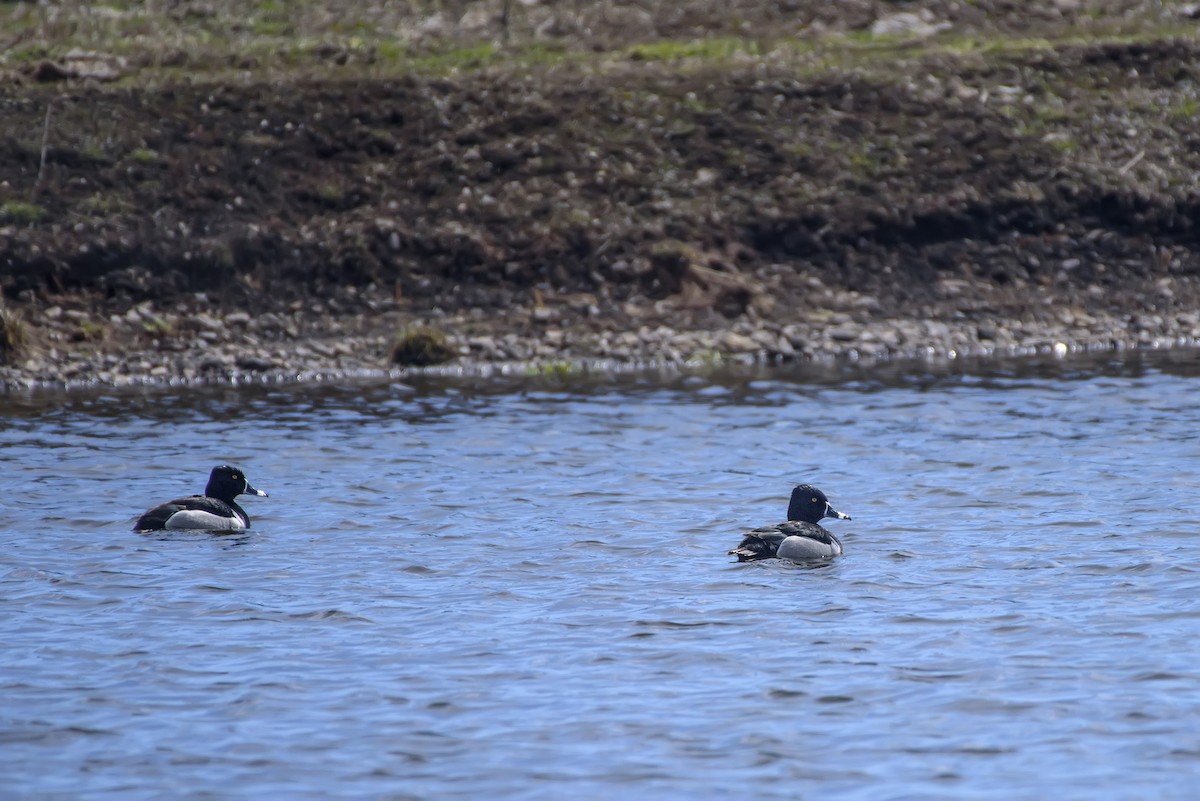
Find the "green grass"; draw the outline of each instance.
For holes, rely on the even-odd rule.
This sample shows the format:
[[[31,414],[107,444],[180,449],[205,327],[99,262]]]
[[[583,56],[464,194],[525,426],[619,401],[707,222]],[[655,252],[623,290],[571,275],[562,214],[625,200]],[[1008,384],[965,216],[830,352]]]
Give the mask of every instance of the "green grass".
[[[575,363],[565,360],[550,360],[552,361],[536,362],[529,364],[525,367],[525,374],[530,377],[556,379],[560,380],[582,376],[588,372],[582,363]]]
[[[410,56],[408,60],[412,68],[420,72],[443,72],[461,69],[478,69],[501,59],[501,51],[489,44],[481,44],[475,46],[458,48],[443,52],[437,52],[415,57]]]
[[[730,361],[728,355],[720,351],[707,349],[696,352],[686,359],[685,366],[691,369],[699,371],[711,371],[720,369],[728,365]]]
[[[173,323],[158,316],[154,316],[143,321],[142,326],[143,330],[150,336],[155,339],[159,339],[167,337],[174,333],[175,327]]]
[[[89,320],[84,320],[79,323],[76,338],[81,341],[86,341],[93,342],[102,340],[106,338],[109,330],[108,325],[102,322],[96,322]]]
[[[19,201],[11,201],[0,204],[0,221],[20,225],[34,225],[45,216],[46,212],[42,206],[31,203]]]
[[[1170,119],[1177,121],[1194,121],[1200,113],[1200,100],[1192,99],[1186,99],[1168,108],[1167,115]]]
[[[259,19],[251,23],[251,30],[256,36],[267,37],[283,37],[291,35],[293,32],[292,28],[286,20],[268,19]]]
[[[96,193],[79,201],[79,209],[90,216],[103,216],[114,215],[128,212],[131,207],[128,197],[118,192],[109,192],[107,193]]]
[[[1062,155],[1069,155],[1075,153],[1079,148],[1079,143],[1069,135],[1065,134],[1055,134],[1043,138],[1050,148]]]
[[[638,61],[674,62],[685,60],[699,60],[720,62],[741,54],[757,56],[764,52],[761,44],[754,40],[735,38],[716,37],[689,41],[663,40],[630,46],[624,52],[628,58]]]
[[[918,41],[903,35],[876,35],[865,29],[815,33],[793,19],[781,20],[765,10],[746,8],[734,15],[714,4],[691,0],[646,9],[651,18],[645,26],[619,22],[620,15],[600,14],[596,4],[515,4],[507,29],[501,25],[496,2],[431,0],[342,2],[333,0],[212,0],[191,4],[110,2],[100,5],[77,0],[61,0],[52,15],[36,3],[23,3],[3,12],[5,33],[15,43],[0,55],[0,68],[19,66],[79,49],[124,55],[143,66],[129,70],[121,82],[135,84],[202,77],[218,80],[250,71],[265,79],[283,70],[381,78],[406,74],[441,75],[500,67],[519,71],[574,62],[605,68],[637,62],[676,69],[719,68],[736,59],[789,68],[797,75],[860,70],[886,77],[892,64],[951,56],[964,59],[1007,59],[1033,52],[1076,45],[1123,44],[1195,36],[1195,29],[1147,12],[1143,15],[1095,10],[1051,26],[1013,25],[1013,15],[1001,15],[993,28],[944,31]],[[543,24],[551,14],[559,23],[547,39]],[[330,62],[330,48],[348,57]]]

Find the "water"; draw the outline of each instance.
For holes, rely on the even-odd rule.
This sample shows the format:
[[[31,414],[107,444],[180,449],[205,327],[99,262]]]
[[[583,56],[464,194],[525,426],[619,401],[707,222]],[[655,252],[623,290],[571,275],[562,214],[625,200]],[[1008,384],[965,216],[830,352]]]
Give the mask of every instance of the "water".
[[[1191,799],[1200,780],[1200,517],[1194,499],[1200,479],[1200,374],[1194,353],[1110,363],[1060,363],[979,373],[732,374],[710,378],[643,375],[561,383],[550,380],[430,380],[423,384],[156,391],[6,399],[0,441],[4,519],[0,526],[0,798],[738,798]],[[744,528],[781,520],[793,482],[813,481],[854,521],[830,521],[848,554],[817,570],[772,561],[737,565],[726,554]],[[272,497],[245,499],[254,529],[241,535],[133,535],[132,520],[151,503],[199,490],[212,464],[231,460]]]

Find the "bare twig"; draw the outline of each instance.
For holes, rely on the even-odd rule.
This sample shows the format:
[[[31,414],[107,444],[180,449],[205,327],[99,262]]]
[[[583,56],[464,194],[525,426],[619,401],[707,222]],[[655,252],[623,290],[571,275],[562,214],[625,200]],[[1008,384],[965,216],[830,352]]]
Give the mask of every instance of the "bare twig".
[[[1144,158],[1146,151],[1143,149],[1119,168],[1118,173],[1121,175],[1125,175]]]
[[[503,36],[503,41],[506,46],[511,43],[511,18],[512,0],[504,0],[502,7],[501,21]]]
[[[47,106],[44,124],[39,168],[33,190],[35,196],[40,190],[42,183],[47,157],[48,141],[53,104],[51,101]]]

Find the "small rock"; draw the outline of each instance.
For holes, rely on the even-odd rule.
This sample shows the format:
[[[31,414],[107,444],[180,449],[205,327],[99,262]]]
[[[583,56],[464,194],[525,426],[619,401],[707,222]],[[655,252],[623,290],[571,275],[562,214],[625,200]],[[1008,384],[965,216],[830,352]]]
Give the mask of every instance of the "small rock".
[[[760,346],[751,338],[747,336],[733,332],[727,332],[721,337],[720,344],[720,350],[730,353],[751,353],[759,350]]]
[[[261,357],[250,355],[243,355],[236,358],[235,364],[240,369],[250,371],[264,371],[269,370],[275,367],[275,363],[267,359]]]
[[[907,12],[901,12],[877,19],[872,25],[870,31],[873,36],[889,36],[923,38],[927,38],[952,26],[948,23],[933,23],[929,21],[920,14]]]
[[[467,345],[473,350],[482,351],[487,354],[493,354],[498,350],[494,339],[489,336],[478,336],[476,337],[470,337],[467,341]]]
[[[781,336],[776,338],[776,343],[768,349],[773,353],[785,358],[790,358],[795,356],[796,351],[790,342],[786,337]]]
[[[940,340],[944,340],[948,338],[949,334],[949,326],[945,323],[933,320],[925,320],[924,325],[925,329],[929,338]]]

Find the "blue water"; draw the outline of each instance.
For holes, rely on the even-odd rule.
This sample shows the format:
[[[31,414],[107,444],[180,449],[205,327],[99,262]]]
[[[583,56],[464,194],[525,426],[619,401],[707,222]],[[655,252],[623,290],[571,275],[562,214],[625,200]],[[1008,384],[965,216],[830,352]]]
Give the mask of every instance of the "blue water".
[[[1200,366],[1194,353],[1156,358],[1005,366],[977,373],[929,369],[549,379],[415,379],[408,385],[254,387],[9,397],[0,401],[0,700],[0,798],[511,798],[1192,799],[1200,785]],[[846,555],[817,570],[771,561],[738,565],[727,554],[745,528],[782,520],[791,486],[812,481],[854,520],[826,522],[845,542]],[[269,497],[244,500],[254,528],[237,535],[131,533],[133,519],[153,503],[200,490],[212,464],[236,462]]]

